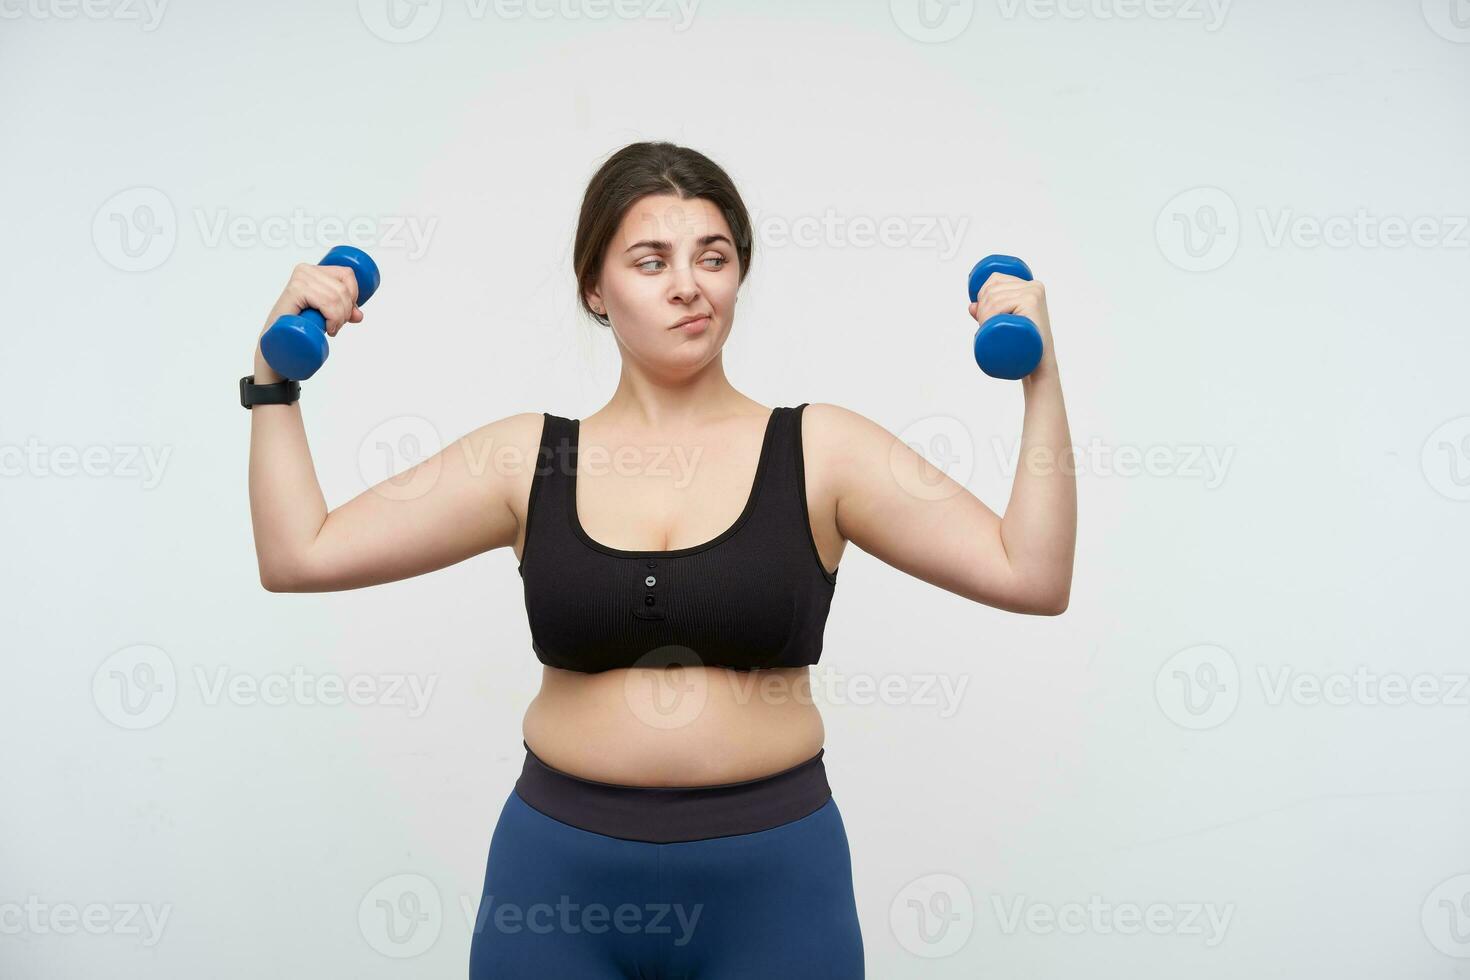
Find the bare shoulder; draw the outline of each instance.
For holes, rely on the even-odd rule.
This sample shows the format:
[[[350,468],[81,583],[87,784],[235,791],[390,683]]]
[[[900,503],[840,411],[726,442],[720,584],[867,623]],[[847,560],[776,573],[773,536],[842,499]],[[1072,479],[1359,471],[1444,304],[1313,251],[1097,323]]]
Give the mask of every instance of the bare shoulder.
[[[894,435],[878,423],[859,413],[845,407],[830,403],[812,402],[803,411],[802,433],[805,453],[809,460],[820,460],[830,468],[870,456],[875,453],[886,453],[895,439]]]
[[[483,478],[497,498],[519,518],[524,497],[529,489],[536,465],[545,419],[544,413],[537,411],[525,411],[506,416],[486,423],[462,436],[459,441],[463,459],[470,473]]]

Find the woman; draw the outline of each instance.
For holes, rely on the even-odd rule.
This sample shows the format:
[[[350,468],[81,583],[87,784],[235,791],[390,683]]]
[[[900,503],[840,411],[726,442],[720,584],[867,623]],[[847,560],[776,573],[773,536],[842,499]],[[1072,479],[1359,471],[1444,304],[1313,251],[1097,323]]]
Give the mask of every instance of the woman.
[[[751,267],[753,237],[747,210],[725,171],[698,152],[666,143],[636,143],[611,155],[586,188],[575,241],[574,265],[582,307],[611,333],[623,359],[620,382],[606,405],[580,421],[541,411],[511,415],[465,436],[419,467],[436,467],[431,490],[411,498],[370,491],[327,513],[295,403],[254,408],[249,484],[261,580],[269,591],[337,591],[407,578],[507,545],[517,554],[535,654],[544,665],[542,688],[524,716],[524,767],[494,829],[470,960],[472,978],[747,977],[862,978],[863,958],[847,839],[823,769],[823,724],[808,687],[847,541],[905,572],[974,601],[1017,612],[1058,615],[1068,603],[1075,534],[1075,487],[1066,466],[1020,466],[1004,520],[872,421],[829,403],[766,408],[739,392],[724,374],[721,351],[733,327],[738,289]],[[1026,380],[1022,459],[1060,459],[1070,444],[1042,286],[996,274],[969,308],[978,321],[1006,311],[1029,315],[1044,335],[1045,359]],[[265,321],[312,306],[325,315],[330,335],[362,318],[348,269],[301,265]],[[256,350],[256,384],[279,380]]]

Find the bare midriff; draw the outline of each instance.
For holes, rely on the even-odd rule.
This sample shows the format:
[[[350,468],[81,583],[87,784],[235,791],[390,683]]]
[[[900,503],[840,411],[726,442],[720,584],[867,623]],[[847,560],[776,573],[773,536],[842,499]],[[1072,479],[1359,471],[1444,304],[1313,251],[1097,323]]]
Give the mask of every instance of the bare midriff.
[[[523,718],[523,739],[540,759],[552,767],[585,779],[625,785],[656,786],[714,785],[757,778],[791,768],[813,757],[824,746],[824,723],[811,695],[809,667],[771,668],[743,671],[714,667],[620,668],[591,674],[544,666],[542,687]]]

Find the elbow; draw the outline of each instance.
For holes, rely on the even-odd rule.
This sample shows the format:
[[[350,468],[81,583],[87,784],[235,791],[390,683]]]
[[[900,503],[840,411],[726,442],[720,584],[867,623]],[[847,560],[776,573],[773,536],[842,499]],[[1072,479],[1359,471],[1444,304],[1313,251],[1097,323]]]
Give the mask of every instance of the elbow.
[[[259,571],[260,584],[265,591],[273,593],[289,593],[301,591],[298,577],[279,567],[262,565]]]
[[[1035,614],[1050,617],[1059,616],[1066,612],[1070,598],[1070,589],[1064,589],[1046,597],[1038,606]]]
[[[1058,586],[1039,587],[1025,591],[1011,607],[1014,611],[1030,615],[1053,617],[1062,615],[1068,609],[1070,598],[1070,583]]]
[[[260,584],[265,591],[273,593],[284,593],[292,591],[287,582],[282,578],[274,574],[262,571],[260,577]]]

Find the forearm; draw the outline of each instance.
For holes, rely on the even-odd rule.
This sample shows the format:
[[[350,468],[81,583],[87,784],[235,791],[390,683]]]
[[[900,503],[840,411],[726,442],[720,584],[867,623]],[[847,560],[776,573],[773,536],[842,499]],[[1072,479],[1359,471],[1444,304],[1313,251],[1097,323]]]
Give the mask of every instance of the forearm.
[[[1050,351],[1036,370],[1022,381],[1025,405],[1020,454],[1011,493],[1001,524],[1001,537],[1014,578],[1024,593],[1037,596],[1040,605],[1058,611],[1066,607],[1072,578],[1076,536],[1076,491],[1075,468],[1061,385],[1055,360]]]
[[[299,576],[304,559],[329,513],[311,459],[299,402],[286,405],[257,405],[251,408],[251,435],[248,479],[252,522],[260,579],[269,588],[285,589]],[[257,344],[254,370],[256,383],[264,384],[282,380],[263,359]]]

